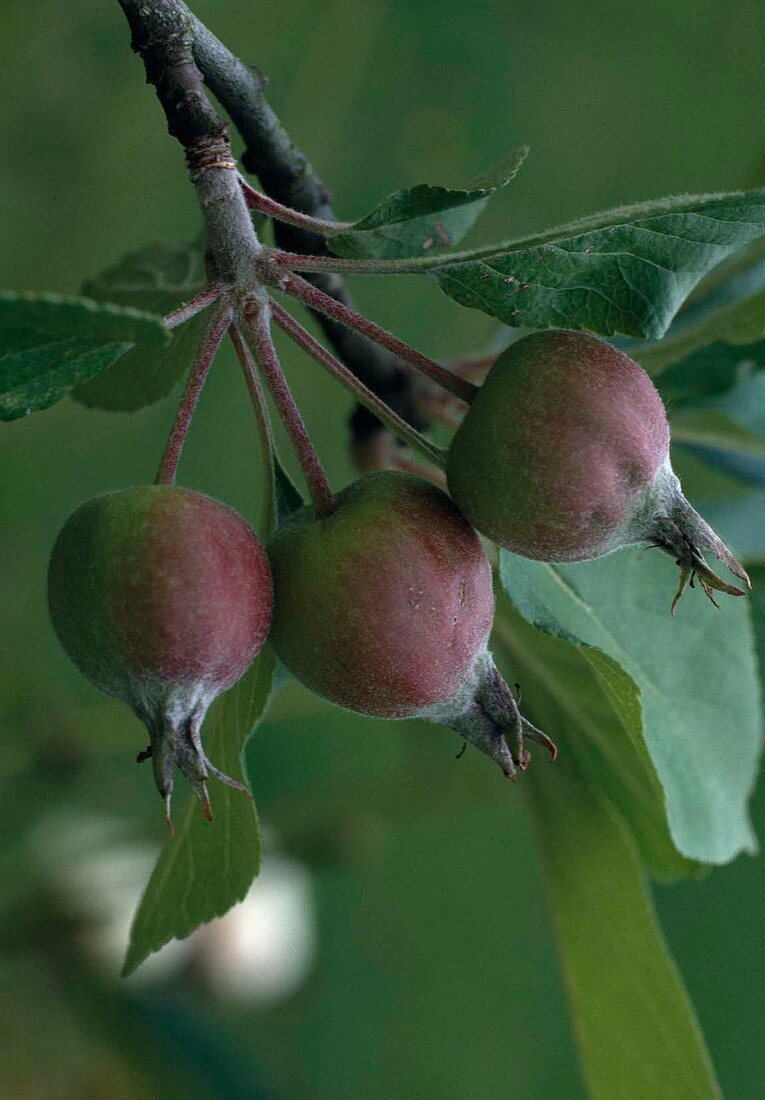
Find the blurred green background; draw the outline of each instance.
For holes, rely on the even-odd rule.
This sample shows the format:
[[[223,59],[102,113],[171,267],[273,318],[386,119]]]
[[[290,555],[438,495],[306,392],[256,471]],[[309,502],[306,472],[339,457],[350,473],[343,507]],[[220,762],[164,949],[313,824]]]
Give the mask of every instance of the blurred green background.
[[[507,791],[488,762],[472,753],[455,765],[457,738],[426,727],[351,719],[290,686],[253,742],[250,764],[270,854],[264,879],[253,888],[246,919],[216,928],[124,984],[117,977],[130,915],[164,829],[149,775],[131,763],[145,736],[123,707],[93,693],[54,642],[43,605],[46,559],[56,532],[72,508],[95,492],[151,480],[173,410],[170,399],[134,415],[90,412],[69,401],[1,431],[3,620],[0,899],[0,1092],[9,1098],[234,1097],[336,1098],[572,1100],[582,1094],[539,872],[520,790]],[[672,193],[724,190],[761,184],[765,165],[759,120],[765,89],[765,7],[756,0],[680,0],[636,6],[621,0],[462,3],[391,0],[206,0],[194,8],[230,46],[271,76],[270,101],[334,190],[340,216],[359,215],[386,192],[418,181],[461,184],[524,140],[533,151],[520,176],[489,209],[477,230],[482,238],[510,236],[611,205]],[[0,12],[1,181],[0,286],[76,292],[82,279],[154,239],[193,237],[199,225],[180,150],[169,138],[116,4],[5,1]],[[689,986],[726,1092],[739,1100],[762,1096],[764,864],[743,857],[700,882],[655,891],[663,927]],[[246,395],[227,352],[212,377],[188,443],[180,478],[255,517],[258,499],[257,449]],[[436,357],[471,351],[491,337],[492,321],[447,302],[431,284],[405,279],[358,283],[357,301],[375,318]],[[335,486],[353,476],[346,450],[347,397],[296,352],[285,350],[285,363]],[[718,511],[720,533],[748,557],[765,557],[761,494]],[[762,832],[765,800],[761,792],[753,817]],[[724,730],[724,751],[735,752],[735,730]]]

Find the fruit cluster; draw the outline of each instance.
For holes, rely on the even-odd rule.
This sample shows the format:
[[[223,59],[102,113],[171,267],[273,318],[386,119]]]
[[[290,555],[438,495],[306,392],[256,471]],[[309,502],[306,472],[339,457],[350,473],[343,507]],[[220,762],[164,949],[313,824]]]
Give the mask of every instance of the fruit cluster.
[[[57,538],[49,569],[49,605],[54,628],[74,663],[96,687],[127,702],[149,730],[150,746],[138,759],[151,757],[156,784],[169,809],[175,765],[187,777],[209,817],[207,781],[211,775],[238,787],[208,761],[200,741],[200,727],[211,701],[240,678],[268,638],[289,672],[315,692],[356,713],[392,719],[419,717],[447,725],[499,764],[510,779],[529,764],[528,742],[541,743],[555,756],[554,742],[523,718],[487,647],[495,610],[491,567],[478,533],[527,558],[552,562],[589,560],[641,541],[659,546],[675,557],[682,573],[678,597],[695,574],[710,599],[714,590],[743,594],[709,570],[700,552],[708,549],[745,583],[747,574],[685,499],[669,462],[669,428],[660,397],[643,369],[614,347],[579,332],[551,331],[525,336],[498,358],[453,438],[446,467],[450,495],[419,477],[391,471],[366,475],[335,497],[331,510],[308,506],[293,514],[276,533],[267,550],[237,513],[206,496],[163,483],[99,496],[74,511]]]

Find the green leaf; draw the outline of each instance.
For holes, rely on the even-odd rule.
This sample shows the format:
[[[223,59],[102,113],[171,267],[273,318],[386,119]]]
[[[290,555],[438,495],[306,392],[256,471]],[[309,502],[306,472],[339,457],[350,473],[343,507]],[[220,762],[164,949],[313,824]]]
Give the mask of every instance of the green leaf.
[[[85,283],[83,290],[93,298],[151,310],[163,315],[177,308],[202,290],[206,282],[203,250],[200,242],[156,243],[125,257],[113,267]],[[173,331],[171,342],[162,348],[136,348],[128,351],[108,370],[92,381],[77,387],[72,396],[87,406],[115,411],[133,411],[153,403],[167,395],[188,370],[200,343],[205,327],[209,322],[209,313],[205,310]]]
[[[758,562],[748,567],[753,587],[752,598],[753,610],[752,615],[754,631],[757,645],[758,660],[762,689],[760,695],[760,700],[763,706],[763,714],[765,718],[765,562]]]
[[[160,317],[132,308],[100,304],[93,300],[52,295],[15,294],[4,292],[0,294],[0,419],[11,420],[48,407],[57,402],[78,383],[101,372],[136,342],[144,349],[162,344],[170,337]]]
[[[655,344],[646,346],[633,354],[650,375],[657,375],[673,364],[681,364],[713,345],[721,345],[737,356],[737,363],[753,357],[760,360],[765,352],[765,291],[760,291],[750,297],[725,305],[704,316],[700,321],[681,328],[678,332]]]
[[[734,453],[759,456],[765,455],[765,439],[739,424],[724,413],[715,409],[696,409],[672,418],[672,442],[704,447]]]
[[[97,343],[81,339],[51,341],[35,349],[0,355],[0,419],[10,421],[49,407],[59,401],[79,383],[104,371],[133,344],[123,342]]]
[[[698,593],[688,592],[675,619],[669,615],[668,602],[676,587],[675,567],[667,557],[650,550],[617,552],[594,562],[552,566],[501,552],[501,575],[504,588],[517,610],[531,623],[552,635],[576,639],[601,650],[627,671],[640,688],[646,745],[665,794],[670,831],[676,848],[688,858],[709,863],[725,863],[742,851],[756,851],[756,842],[746,808],[758,768],[761,740],[757,674],[746,600],[728,600],[719,613]]]
[[[111,267],[83,283],[83,293],[99,301],[110,301],[140,309],[147,309],[157,313],[165,314],[193,296],[206,285],[203,245],[200,239],[188,242],[157,242],[127,255]]]
[[[755,372],[765,367],[765,291],[760,291],[747,298],[731,303],[704,315],[700,321],[684,327],[677,333],[658,343],[640,349],[632,354],[649,373],[656,376],[657,386],[668,408],[674,412],[699,405],[712,399],[724,397]]]
[[[269,430],[263,433],[265,476],[268,486],[264,503],[261,536],[267,544],[276,529],[294,512],[304,506],[304,501],[282,464],[277,452],[274,439]],[[292,679],[292,675],[283,664],[276,656],[272,677],[272,687],[274,696]]]
[[[716,309],[725,304],[751,296],[765,288],[765,241],[759,240],[749,247],[735,253],[706,276],[693,291],[683,308],[683,314],[697,319],[706,312]]]
[[[241,792],[216,782],[211,790],[213,823],[205,821],[194,798],[189,797],[176,836],[168,839],[151,876],[133,922],[122,976],[132,973],[150,954],[157,951],[173,938],[183,939],[201,924],[221,915],[244,898],[261,865],[261,844],[255,803]],[[217,767],[239,781],[245,780],[243,757],[247,741],[266,710],[271,693],[275,655],[267,645],[245,676],[215,703],[208,724],[207,754]]]
[[[460,304],[483,311],[512,326],[586,328],[605,335],[624,334],[659,338],[665,333],[682,302],[707,271],[741,247],[765,235],[765,191],[714,196],[682,197],[609,211],[529,238],[466,252],[432,271],[443,290]]]
[[[528,788],[583,1072],[592,1100],[720,1100],[721,1093],[690,1001],[663,940],[636,854],[622,823],[608,803],[562,770],[541,767],[527,774]]]
[[[536,723],[559,740],[559,757],[554,768],[566,771],[598,795],[606,795],[624,817],[643,861],[654,876],[666,881],[694,873],[697,865],[680,856],[669,833],[664,793],[645,745],[640,694],[634,679],[619,664],[600,650],[576,641],[549,635],[525,622],[504,600],[499,603],[495,623],[493,650],[508,679],[521,682],[524,708],[531,708]],[[538,753],[532,768],[547,768],[547,762]]]
[[[188,371],[201,343],[205,327],[209,322],[209,314],[203,311],[173,331],[171,343],[165,348],[126,348],[110,368],[75,388],[71,396],[87,407],[112,411],[131,412],[155,403],[169,394],[177,383]]]
[[[423,184],[391,194],[365,216],[348,227],[329,236],[326,243],[336,255],[349,258],[403,258],[431,253],[450,247],[457,243],[473,225],[493,195],[514,178],[527,156],[528,148],[524,146],[513,150],[501,164],[460,190]]]
[[[160,316],[136,308],[100,303],[89,298],[68,297],[59,295],[0,292],[0,340],[4,350],[21,350],[34,349],[47,342],[72,339],[84,339],[96,342],[117,342],[166,343],[170,336]]]
[[[723,396],[731,391],[754,371],[765,367],[765,340],[749,344],[729,344],[714,342],[692,353],[686,358],[671,364],[654,380],[663,400],[671,412],[700,404],[711,398]],[[641,355],[635,355],[644,367]]]

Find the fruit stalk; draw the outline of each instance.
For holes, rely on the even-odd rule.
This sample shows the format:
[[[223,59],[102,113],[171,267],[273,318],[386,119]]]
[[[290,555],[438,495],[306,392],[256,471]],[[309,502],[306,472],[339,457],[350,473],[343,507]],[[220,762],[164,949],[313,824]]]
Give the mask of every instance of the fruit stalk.
[[[189,375],[159,467],[155,480],[156,484],[173,484],[187,433],[210,369],[225,334],[231,323],[233,311],[228,303],[217,314],[205,332],[195,360]]]
[[[365,386],[356,376],[284,309],[273,301],[271,307],[274,321],[292,340],[306,351],[334,377],[356,396],[358,400],[397,436],[405,440],[414,449],[419,452],[428,460],[441,468],[445,467],[446,451],[431,442],[396,413],[380,398]]]
[[[306,479],[311,497],[319,513],[325,515],[332,513],[334,509],[334,498],[323,468],[306,428],[301,414],[292,394],[278,358],[270,330],[270,304],[258,303],[249,308],[245,316],[244,337],[274,399],[283,422],[293,444]]]
[[[173,329],[185,323],[220,298],[223,288],[218,284],[214,283],[207,287],[192,299],[164,316],[163,320],[166,328]]]
[[[370,320],[326,294],[298,275],[288,272],[281,277],[278,284],[283,291],[312,309],[323,313],[371,339],[423,374],[437,384],[469,404],[474,398],[477,388],[471,383],[453,374],[441,365],[425,356]]]
[[[239,328],[234,323],[228,331],[242,370],[258,427],[258,433],[264,470],[272,471],[276,451],[272,425],[265,393],[253,357]],[[272,530],[276,522],[276,507],[274,493],[273,478],[268,475],[265,479],[263,497],[261,505],[261,521],[260,530],[263,535]]]

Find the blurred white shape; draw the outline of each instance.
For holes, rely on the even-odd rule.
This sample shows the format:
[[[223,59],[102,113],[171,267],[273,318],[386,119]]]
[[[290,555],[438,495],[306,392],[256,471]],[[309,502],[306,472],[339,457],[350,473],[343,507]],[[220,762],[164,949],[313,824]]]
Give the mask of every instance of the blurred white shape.
[[[131,985],[163,984],[192,963],[214,996],[244,1000],[259,1007],[269,1007],[290,996],[302,985],[314,963],[317,919],[311,872],[302,862],[274,851],[277,842],[270,831],[264,838],[266,849],[260,874],[245,899],[220,918],[196,930],[186,941],[172,941],[147,959],[128,980]],[[160,849],[126,841],[122,822],[58,813],[40,823],[36,848],[47,877],[71,910],[83,918],[82,946],[112,974],[118,973],[124,957],[133,917]]]
[[[302,985],[312,967],[316,952],[316,931],[317,919],[311,874],[303,864],[291,858],[273,853],[264,858],[261,872],[246,898],[224,916],[201,929],[192,938],[193,945],[207,963],[206,976],[213,990],[220,996],[246,1000],[260,1007],[268,1007],[288,997]]]

